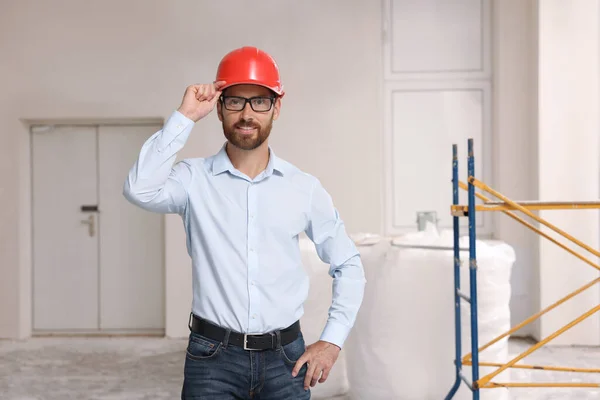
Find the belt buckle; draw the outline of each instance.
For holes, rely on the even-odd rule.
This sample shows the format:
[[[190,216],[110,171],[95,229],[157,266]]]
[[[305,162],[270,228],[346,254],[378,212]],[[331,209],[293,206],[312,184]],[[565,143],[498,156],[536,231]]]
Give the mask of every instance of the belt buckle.
[[[247,346],[248,340],[248,334],[244,334],[243,342],[243,346],[244,350],[248,350],[252,351],[259,350],[261,349],[256,349],[250,348]]]

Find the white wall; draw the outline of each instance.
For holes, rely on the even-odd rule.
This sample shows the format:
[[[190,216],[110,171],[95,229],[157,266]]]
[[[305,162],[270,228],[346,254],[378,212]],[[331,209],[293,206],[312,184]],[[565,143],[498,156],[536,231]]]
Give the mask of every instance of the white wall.
[[[600,33],[599,29],[600,9],[597,1],[579,2],[565,2],[558,0],[544,0],[539,3],[539,102],[538,122],[539,126],[538,142],[539,198],[569,201],[599,200],[600,191],[600,126],[599,79]],[[542,240],[539,248],[540,270],[536,278],[540,281],[540,302],[542,307],[546,307],[597,277],[599,272],[546,240]],[[600,242],[599,210],[580,210],[576,211],[541,211],[540,216],[598,251]],[[587,290],[549,314],[542,320],[538,337],[546,337],[600,303],[600,285],[596,284],[593,288]],[[598,313],[556,339],[556,343],[600,344],[600,319]],[[597,264],[599,258],[574,245],[568,245]]]
[[[0,170],[3,174],[0,189],[0,337],[27,337],[30,333],[31,287],[29,157],[27,128],[21,118],[107,118],[166,117],[178,106],[185,87],[192,82],[212,81],[218,60],[230,49],[246,44],[257,45],[272,53],[279,62],[287,92],[280,119],[274,127],[272,143],[278,155],[319,176],[332,195],[351,232],[382,232],[383,177],[382,154],[383,89],[382,3],[370,0],[290,2],[271,0],[250,3],[239,0],[155,2],[108,0],[95,2],[7,0],[0,17],[0,123]],[[549,161],[538,163],[538,126],[568,105],[569,97],[555,100],[538,115],[537,100],[538,71],[554,71],[539,81],[548,88],[552,78],[565,79],[555,70],[538,66],[537,41],[541,36],[544,49],[553,49],[555,39],[538,26],[537,0],[504,0],[493,2],[492,46],[493,168],[492,186],[513,199],[536,199],[541,194],[550,199],[570,188],[566,181],[555,181],[553,169],[538,173]],[[504,215],[494,215],[494,236],[516,247],[518,257],[513,278],[513,322],[519,322],[548,300],[563,276],[563,267],[574,262],[556,258],[543,248],[538,255],[539,239]],[[191,277],[180,218],[168,216],[166,227],[167,335],[184,335],[191,296]],[[583,164],[574,156],[572,167],[582,173],[578,187],[595,179],[597,185],[598,156],[585,144],[599,145],[592,136],[593,125],[584,125],[580,145],[571,145],[570,138],[578,118],[574,107],[562,127],[543,128],[540,138],[561,137],[550,154],[567,147],[574,151],[586,150]],[[181,157],[210,155],[217,150],[224,140],[215,114],[197,125]],[[593,108],[595,98],[591,91],[586,92],[582,75],[574,94],[584,94]],[[576,267],[569,285],[588,277],[589,269]],[[574,74],[590,74],[595,64],[574,69]],[[551,66],[554,56],[546,51],[538,60]],[[593,29],[569,36],[571,41],[594,33]],[[522,333],[539,335],[541,331],[529,328]],[[586,64],[585,54],[577,53],[577,59]],[[593,195],[593,187],[577,196]],[[403,195],[419,196],[417,189]],[[538,268],[537,258],[542,257],[544,264]],[[572,314],[558,314],[561,321]],[[590,222],[585,227],[598,230]],[[555,12],[563,10],[555,3]],[[539,282],[551,282],[541,288]]]
[[[514,200],[544,200],[583,201],[600,199],[600,162],[598,84],[599,31],[598,24],[600,15],[597,2],[566,2],[558,0],[510,0],[494,2],[494,119],[495,189]],[[494,235],[514,246],[518,256],[513,272],[511,309],[513,326],[597,277],[598,272],[557,246],[504,215],[497,213],[494,220]],[[600,287],[596,285],[518,332],[539,339],[545,338],[598,304]],[[551,210],[538,213],[542,217],[597,250],[600,244],[600,229],[598,211]],[[597,314],[556,339],[549,344],[600,344],[600,318]],[[559,235],[551,233],[553,237],[598,263],[598,258],[573,245]],[[531,218],[523,218],[537,226]]]
[[[537,15],[534,0],[504,0],[494,2],[493,7],[493,69],[493,112],[494,124],[493,147],[494,169],[493,188],[514,200],[537,200],[537,141],[536,128],[537,102],[536,98],[537,78],[537,34],[536,25]],[[502,213],[494,213],[494,236],[508,243],[516,249],[517,257],[511,278],[512,291],[511,302],[511,321],[513,326],[534,314],[536,300],[539,296],[539,281],[534,274],[534,266],[539,262],[536,258],[538,241],[537,235],[524,226]],[[516,333],[526,337],[534,334],[534,324],[530,324]]]

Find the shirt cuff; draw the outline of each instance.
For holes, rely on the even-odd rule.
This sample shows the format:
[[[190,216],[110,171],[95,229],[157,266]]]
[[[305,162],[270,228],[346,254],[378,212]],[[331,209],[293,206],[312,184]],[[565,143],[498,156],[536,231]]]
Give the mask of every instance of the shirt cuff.
[[[164,127],[170,131],[180,132],[191,125],[194,125],[194,121],[190,119],[184,115],[180,112],[176,110],[172,114],[167,121]]]
[[[159,153],[162,153],[168,151],[174,154],[183,147],[195,123],[178,111],[174,111],[165,123],[161,131],[156,133],[156,148]]]
[[[342,348],[345,341],[349,333],[351,328],[336,321],[330,320],[326,324],[321,336],[320,340],[328,342],[338,346],[338,347]]]

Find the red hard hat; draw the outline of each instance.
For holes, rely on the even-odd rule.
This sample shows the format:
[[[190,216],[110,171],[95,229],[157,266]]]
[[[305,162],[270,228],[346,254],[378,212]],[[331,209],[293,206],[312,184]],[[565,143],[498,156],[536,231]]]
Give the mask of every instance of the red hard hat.
[[[254,84],[266,87],[270,89],[280,96],[284,95],[283,87],[280,80],[279,69],[274,59],[267,53],[255,47],[244,47],[234,50],[225,55],[219,64],[216,76],[216,81],[224,81],[227,83],[220,89],[223,90],[233,85],[242,84]]]

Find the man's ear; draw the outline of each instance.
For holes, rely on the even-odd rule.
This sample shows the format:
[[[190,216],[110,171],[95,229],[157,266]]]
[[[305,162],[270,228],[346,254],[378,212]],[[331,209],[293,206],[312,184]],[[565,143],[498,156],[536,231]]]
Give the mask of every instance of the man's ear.
[[[222,107],[221,102],[219,101],[217,101],[217,114],[220,121],[223,122]]]
[[[273,120],[276,120],[278,117],[280,112],[281,106],[281,99],[282,98],[278,97],[275,99],[274,106]]]

